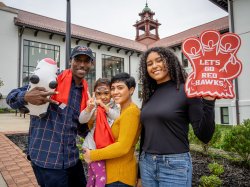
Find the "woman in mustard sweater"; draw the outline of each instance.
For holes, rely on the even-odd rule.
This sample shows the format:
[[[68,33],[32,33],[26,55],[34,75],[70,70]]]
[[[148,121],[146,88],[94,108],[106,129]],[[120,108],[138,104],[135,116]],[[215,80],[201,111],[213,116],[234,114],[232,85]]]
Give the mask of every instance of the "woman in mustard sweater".
[[[139,124],[140,111],[138,107],[133,103],[131,98],[135,88],[136,83],[134,78],[127,73],[120,73],[111,78],[111,94],[115,102],[121,106],[121,112],[120,117],[117,118],[111,128],[113,135],[115,139],[115,143],[101,149],[93,150],[85,149],[84,159],[88,163],[95,161],[102,160],[106,160],[107,187],[117,187],[115,186],[123,187],[134,186],[136,185],[137,173],[136,159],[134,154],[135,150],[135,146],[138,140],[140,132],[140,122]]]

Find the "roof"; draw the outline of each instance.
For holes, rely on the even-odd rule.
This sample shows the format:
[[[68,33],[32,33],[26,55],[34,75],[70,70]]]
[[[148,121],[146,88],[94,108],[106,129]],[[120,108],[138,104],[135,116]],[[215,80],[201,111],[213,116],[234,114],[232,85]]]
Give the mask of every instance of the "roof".
[[[221,18],[210,22],[202,25],[197,26],[192,28],[176,34],[165,38],[163,38],[150,45],[149,47],[163,46],[168,47],[172,47],[180,45],[186,39],[190,37],[196,37],[206,30],[215,30],[223,32],[224,31],[228,31],[229,25],[229,20],[228,16]]]
[[[228,0],[208,0],[210,1],[219,7],[228,12]]]
[[[151,12],[151,9],[149,8],[147,2],[145,6],[146,7],[142,10],[143,14],[145,12]]]
[[[14,9],[9,7],[8,7],[2,2],[0,2],[0,10],[2,10],[8,12],[17,14],[19,12]]]
[[[133,40],[128,39],[113,35],[103,32],[85,27],[73,24],[71,30],[72,38],[86,40],[84,41],[94,42],[99,44],[103,44],[112,47],[116,47],[122,49],[138,52],[139,53],[144,51],[151,47],[160,46],[172,47],[181,45],[181,44],[186,38],[199,36],[203,31],[208,30],[217,30],[221,32],[228,31],[229,25],[229,21],[227,16],[222,18],[221,18],[202,25],[197,26],[184,31],[174,35],[167,37],[161,39],[148,46]],[[17,16],[15,19],[15,24],[18,26],[24,26],[25,28],[29,28],[43,31],[60,35],[65,36],[66,26],[65,22],[44,16],[25,11],[7,7],[10,12],[10,8],[15,12],[17,12]],[[4,3],[1,7],[1,9],[6,9]]]
[[[72,38],[76,38],[81,39],[88,41],[99,43],[112,46],[115,47],[124,49],[133,50],[139,52],[146,50],[146,46],[145,45],[135,41],[106,33],[96,30],[84,27],[78,25],[72,24],[71,30]],[[66,31],[66,25],[64,21],[62,21],[43,16],[21,10],[18,10],[18,14],[16,18],[15,19],[15,24],[19,26],[25,26],[26,28],[30,28],[44,31],[57,34],[64,35],[65,35]]]

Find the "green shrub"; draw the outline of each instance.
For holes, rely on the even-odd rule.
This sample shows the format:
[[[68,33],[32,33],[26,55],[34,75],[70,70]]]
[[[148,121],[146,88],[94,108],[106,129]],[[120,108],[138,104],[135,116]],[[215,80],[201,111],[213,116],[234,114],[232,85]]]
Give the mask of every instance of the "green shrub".
[[[1,88],[4,84],[2,80],[0,78],[0,86]],[[2,97],[3,97],[1,93],[0,94],[0,99],[2,99]]]
[[[202,176],[200,179],[200,183],[199,187],[218,187],[222,185],[222,181],[218,176],[214,175],[209,175],[211,176]]]
[[[83,137],[79,137],[79,143],[82,145],[84,141],[84,138]]]
[[[140,151],[140,137],[139,139],[135,146],[135,151],[138,152]]]
[[[217,163],[210,163],[208,166],[210,172],[214,175],[219,176],[223,173],[224,173],[224,169],[223,165],[221,165]]]
[[[225,136],[224,140],[223,147],[224,150],[234,152],[240,155],[242,158],[244,162],[249,162],[250,156],[250,119],[247,119],[246,121],[245,119],[241,125],[234,126],[230,131],[229,130]]]
[[[14,109],[6,108],[0,108],[0,113],[14,113],[16,111]]]
[[[83,155],[83,150],[82,145],[84,141],[84,138],[83,138],[79,136],[77,138],[77,144],[76,145],[79,151],[79,159],[83,161],[84,160]]]
[[[189,141],[192,145],[193,144],[201,145],[204,152],[207,153],[208,148],[211,147],[219,149],[222,149],[224,140],[225,134],[232,129],[232,126],[226,125],[220,125],[216,124],[215,126],[215,130],[212,138],[208,144],[205,144],[198,139],[195,135],[191,126],[190,124],[190,126],[189,135],[188,133]]]
[[[203,150],[203,152],[207,154],[208,152],[208,144],[204,144],[203,142],[198,139],[194,133],[193,129],[191,127],[188,134],[189,142],[192,144],[201,145],[201,146]]]
[[[221,148],[221,143],[222,133],[223,133],[222,131],[223,127],[222,129],[221,125],[215,125],[215,130],[212,138],[209,143],[209,146],[216,148]]]
[[[0,87],[4,85],[3,81],[0,79]]]
[[[217,163],[210,163],[208,166],[208,168],[211,174],[210,176],[202,176],[200,179],[200,185],[198,186],[203,187],[218,187],[222,185],[222,181],[219,177],[223,172],[224,174],[224,169],[223,165],[221,165]]]
[[[192,144],[196,144],[201,145],[202,142],[198,139],[194,133],[194,132],[191,125],[190,124],[189,129],[188,138],[190,143]]]
[[[221,130],[220,125],[215,125],[215,130],[212,138],[208,144],[205,144],[196,137],[192,128],[190,128],[188,135],[189,142],[193,144],[201,145],[204,152],[207,153],[208,151],[208,149],[211,145],[211,147],[220,148],[221,146],[220,141],[222,133]]]

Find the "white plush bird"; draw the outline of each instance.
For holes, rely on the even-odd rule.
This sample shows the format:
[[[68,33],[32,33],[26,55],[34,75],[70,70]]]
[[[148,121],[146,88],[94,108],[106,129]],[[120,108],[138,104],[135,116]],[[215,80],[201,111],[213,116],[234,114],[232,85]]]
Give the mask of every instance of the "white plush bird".
[[[28,91],[34,88],[35,87],[43,87],[48,91],[54,91],[57,86],[57,80],[56,82],[58,68],[57,65],[57,64],[54,60],[49,58],[45,58],[38,62],[38,63],[33,75],[30,77],[30,81]],[[49,103],[48,103],[41,105],[33,105],[29,103],[28,104],[26,107],[30,110],[30,115],[33,115],[41,117],[45,116],[46,114]]]

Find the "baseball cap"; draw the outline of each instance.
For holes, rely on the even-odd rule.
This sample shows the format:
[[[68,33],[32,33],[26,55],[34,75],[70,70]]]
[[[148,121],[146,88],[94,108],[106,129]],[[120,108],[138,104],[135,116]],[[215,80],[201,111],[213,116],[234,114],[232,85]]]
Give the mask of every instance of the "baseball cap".
[[[72,51],[70,56],[70,60],[71,59],[77,56],[78,55],[86,55],[90,57],[91,61],[94,61],[94,58],[92,50],[90,48],[83,46],[76,46]]]

